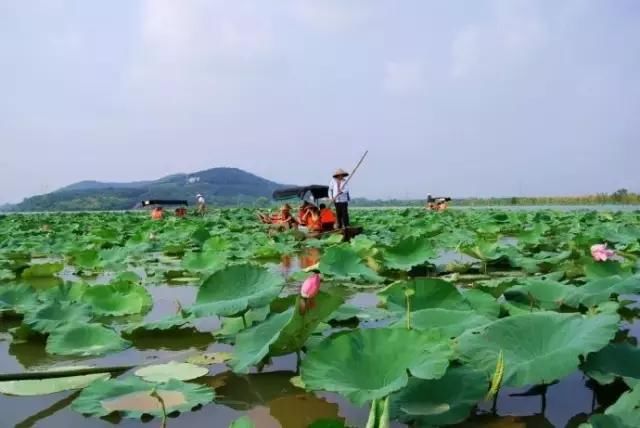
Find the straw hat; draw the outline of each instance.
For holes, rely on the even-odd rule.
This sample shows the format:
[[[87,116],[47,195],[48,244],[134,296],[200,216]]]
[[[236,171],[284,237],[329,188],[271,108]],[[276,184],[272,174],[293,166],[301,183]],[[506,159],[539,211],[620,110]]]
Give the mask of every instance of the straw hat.
[[[338,169],[337,169],[333,175],[334,178],[341,177],[345,177],[349,175],[349,173],[344,170],[340,168]]]

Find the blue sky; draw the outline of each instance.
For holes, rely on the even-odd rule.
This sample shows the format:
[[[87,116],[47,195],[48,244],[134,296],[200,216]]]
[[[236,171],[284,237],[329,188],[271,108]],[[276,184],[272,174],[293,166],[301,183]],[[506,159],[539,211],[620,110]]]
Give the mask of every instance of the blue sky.
[[[335,167],[351,168],[366,148],[371,153],[352,184],[354,196],[383,197],[423,197],[428,193],[461,196],[577,194],[612,191],[624,187],[640,192],[640,28],[640,3],[634,0],[517,0],[439,1],[417,0],[257,0],[235,1],[195,0],[111,0],[107,2],[72,0],[7,0],[0,3],[0,202],[14,201],[85,179],[120,181],[146,179],[218,166],[236,166],[281,183],[324,183]]]

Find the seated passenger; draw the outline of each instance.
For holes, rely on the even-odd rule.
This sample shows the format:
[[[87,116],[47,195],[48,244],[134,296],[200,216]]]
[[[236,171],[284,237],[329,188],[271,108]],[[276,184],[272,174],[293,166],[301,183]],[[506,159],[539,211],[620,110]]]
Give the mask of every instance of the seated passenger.
[[[327,208],[325,204],[320,204],[320,215],[322,226],[323,231],[329,231],[334,229],[336,221],[336,217],[331,209]]]
[[[152,220],[160,220],[162,219],[164,214],[163,209],[162,207],[155,207],[151,212],[151,216]]]
[[[309,208],[313,206],[313,205],[306,201],[304,201],[300,208],[298,212],[298,216],[297,220],[300,225],[306,225],[306,222],[309,211]]]
[[[306,219],[306,225],[310,232],[322,232],[323,228],[320,209],[317,207],[313,206],[309,209],[309,213]]]

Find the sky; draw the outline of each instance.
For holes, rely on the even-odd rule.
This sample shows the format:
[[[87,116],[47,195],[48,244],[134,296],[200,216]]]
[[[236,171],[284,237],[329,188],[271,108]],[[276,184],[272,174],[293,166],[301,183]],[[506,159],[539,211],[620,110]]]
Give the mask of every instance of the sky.
[[[351,183],[352,196],[376,198],[423,198],[427,193],[456,196],[568,195],[615,191],[618,187],[640,192],[640,2],[633,0],[401,0],[109,0],[0,0],[0,202],[14,202],[82,180],[133,181],[221,166],[237,167],[278,182],[298,184],[326,183],[335,168],[351,169],[366,149],[370,153]]]

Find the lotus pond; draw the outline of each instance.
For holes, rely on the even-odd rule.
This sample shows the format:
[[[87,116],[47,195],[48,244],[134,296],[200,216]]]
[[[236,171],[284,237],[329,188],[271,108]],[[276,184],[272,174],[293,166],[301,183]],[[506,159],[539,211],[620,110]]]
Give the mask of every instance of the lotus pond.
[[[307,240],[298,231],[276,234],[255,221],[251,210],[229,209],[198,217],[152,221],[142,213],[89,213],[0,216],[0,427],[105,427],[109,426],[224,427],[477,427],[640,427],[640,351],[637,347],[640,237],[640,212],[459,210],[436,214],[417,209],[354,211],[354,222],[365,227],[365,233],[344,244],[338,236]],[[317,295],[311,282],[318,272],[321,286]]]

